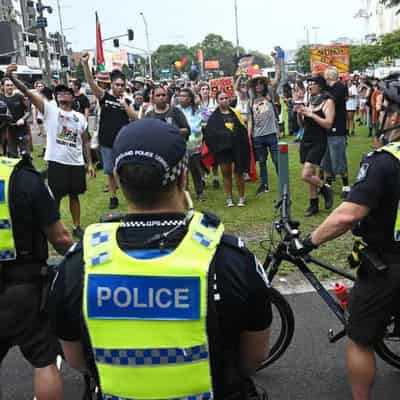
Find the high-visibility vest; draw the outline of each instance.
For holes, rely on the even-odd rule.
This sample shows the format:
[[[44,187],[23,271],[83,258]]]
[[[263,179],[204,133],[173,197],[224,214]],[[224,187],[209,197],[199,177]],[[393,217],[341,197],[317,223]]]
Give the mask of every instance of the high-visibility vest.
[[[16,251],[14,238],[13,234],[9,203],[9,188],[11,176],[15,167],[20,161],[20,159],[0,157],[0,262],[5,261],[16,260]]]
[[[383,151],[388,153],[392,155],[396,160],[400,162],[400,142],[392,142],[376,150],[377,152],[381,152]],[[400,203],[399,201],[398,207],[395,224],[394,231],[394,240],[398,242],[400,241]]]
[[[195,213],[182,241],[171,253],[155,259],[133,259],[118,247],[117,238],[118,223],[95,224],[87,227],[84,237],[84,256],[85,270],[83,311],[99,375],[101,388],[106,400],[148,399],[212,399],[212,384],[208,340],[206,327],[209,267],[223,234],[223,225],[211,226],[202,213]]]

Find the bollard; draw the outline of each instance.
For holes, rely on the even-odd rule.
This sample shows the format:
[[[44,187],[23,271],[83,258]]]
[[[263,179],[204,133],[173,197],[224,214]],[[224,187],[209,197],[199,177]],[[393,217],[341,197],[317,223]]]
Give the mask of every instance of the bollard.
[[[281,199],[283,193],[286,192],[288,196],[288,201],[290,205],[290,200],[289,177],[289,165],[288,142],[278,142],[278,164],[279,194]],[[289,209],[289,213],[288,217],[290,218],[290,206]]]

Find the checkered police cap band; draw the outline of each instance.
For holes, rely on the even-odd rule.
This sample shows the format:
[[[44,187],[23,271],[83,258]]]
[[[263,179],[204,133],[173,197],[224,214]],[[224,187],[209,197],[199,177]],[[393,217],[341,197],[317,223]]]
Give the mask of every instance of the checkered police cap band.
[[[184,157],[173,167],[168,170],[165,174],[162,179],[162,186],[167,186],[168,184],[173,182],[179,178],[186,169],[187,171],[188,165],[188,155],[189,154],[185,153]]]
[[[115,168],[117,172],[121,166],[127,164],[134,164],[136,163],[144,165],[157,165],[157,167],[161,167],[162,174],[161,179],[161,185],[166,186],[171,183],[178,179],[181,175],[188,167],[188,156],[187,151],[181,160],[174,166],[170,167],[164,158],[159,155],[152,152],[140,150],[131,150],[126,152],[119,155],[115,160]]]

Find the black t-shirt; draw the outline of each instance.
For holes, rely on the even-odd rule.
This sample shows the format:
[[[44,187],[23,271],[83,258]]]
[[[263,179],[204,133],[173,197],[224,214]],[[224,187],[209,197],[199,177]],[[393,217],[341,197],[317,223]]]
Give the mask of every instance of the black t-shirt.
[[[254,257],[243,245],[240,240],[232,236],[225,235],[212,262],[215,268],[216,280],[212,285],[214,303],[217,308],[219,332],[224,348],[234,349],[233,359],[240,359],[239,351],[240,333],[244,331],[259,331],[267,328],[271,325],[272,317],[270,298],[270,290],[263,270]],[[53,312],[57,334],[61,338],[67,340],[79,340],[82,336],[82,322],[81,318],[83,283],[83,249],[79,246],[68,255],[59,268],[58,276],[53,287],[52,297],[49,301],[53,308]],[[155,234],[170,230],[182,221],[184,215],[176,214],[127,216],[127,227],[120,230],[118,234],[118,243],[143,243]],[[211,361],[215,376],[225,376],[224,371],[220,371],[213,361],[213,351],[216,347],[214,342],[217,338],[211,337]],[[167,247],[176,247],[186,233],[180,229]],[[220,390],[227,386],[227,382],[218,382]],[[222,349],[218,348],[217,351],[222,353]]]
[[[87,96],[83,94],[79,94],[78,96],[74,96],[73,101],[73,110],[74,110],[81,113],[81,114],[85,114],[85,109],[89,109],[90,108],[90,104],[89,100]]]
[[[6,267],[15,270],[20,267],[25,268],[30,264],[44,263],[48,257],[48,246],[44,228],[49,226],[56,222],[60,219],[60,215],[53,198],[41,175],[31,167],[27,167],[19,165],[16,168],[10,180],[10,212],[17,255],[17,260],[5,263]]]
[[[346,99],[348,96],[348,91],[347,86],[338,81],[332,86],[327,88],[329,92],[332,96],[335,104],[335,118],[333,126],[328,132],[329,136],[346,136]]]
[[[355,183],[346,200],[350,202],[366,206],[370,209],[369,214],[354,227],[353,231],[357,236],[361,236],[370,247],[378,251],[392,253],[400,253],[400,242],[394,241],[394,229],[400,196],[400,163],[390,154],[383,152],[375,152],[370,154],[363,160]]]
[[[105,92],[104,96],[100,101],[101,112],[100,116],[99,139],[99,145],[106,147],[112,147],[115,139],[121,128],[129,123],[129,118],[125,110],[121,105],[119,99],[108,92]],[[131,101],[127,99],[128,103]]]
[[[0,96],[0,99],[4,101],[7,105],[12,117],[12,122],[15,123],[24,116],[27,110],[27,106],[24,98],[21,94],[17,93],[9,97],[7,96]],[[23,126],[19,127],[11,127],[15,131],[26,131],[26,122]]]
[[[154,118],[159,119],[172,125],[179,129],[184,129],[182,128],[187,128],[190,136],[190,127],[185,116],[181,110],[173,106],[169,106],[168,111],[161,113],[157,112],[153,109],[145,114],[145,118]]]

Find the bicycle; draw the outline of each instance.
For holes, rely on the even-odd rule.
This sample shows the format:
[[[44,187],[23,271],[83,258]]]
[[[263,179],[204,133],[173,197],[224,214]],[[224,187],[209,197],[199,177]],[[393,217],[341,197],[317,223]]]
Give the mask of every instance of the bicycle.
[[[290,219],[290,202],[287,185],[283,186],[281,199],[276,205],[276,209],[280,211],[280,219],[273,224],[271,245],[266,257],[263,267],[271,283],[279,270],[282,261],[286,261],[296,266],[343,325],[343,329],[335,334],[331,328],[328,333],[329,342],[333,343],[346,336],[346,312],[331,294],[324,288],[319,280],[306,264],[314,264],[352,281],[356,278],[351,274],[332,265],[308,255],[301,257],[294,257],[289,253],[288,248],[291,241],[299,241],[300,232],[299,231],[300,223]],[[280,324],[277,337],[273,339],[269,356],[260,369],[267,367],[280,358],[288,348],[294,335],[295,325],[294,315],[290,305],[283,295],[276,289],[272,287],[272,305],[277,311],[274,316],[274,322],[279,316]],[[387,326],[384,336],[375,346],[375,353],[388,364],[400,369],[400,315],[394,315]],[[277,246],[273,246],[273,230],[282,237]]]

